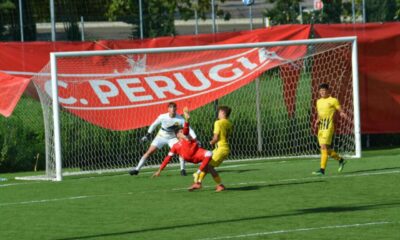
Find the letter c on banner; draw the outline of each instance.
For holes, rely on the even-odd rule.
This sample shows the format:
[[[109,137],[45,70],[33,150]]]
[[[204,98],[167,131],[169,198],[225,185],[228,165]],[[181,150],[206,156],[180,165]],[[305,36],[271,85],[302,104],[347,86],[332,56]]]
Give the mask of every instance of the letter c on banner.
[[[77,102],[77,99],[73,97],[65,98],[63,98],[59,96],[58,98],[60,103],[63,104],[73,104]],[[52,97],[51,80],[47,81],[46,80],[45,86],[45,90],[47,94],[51,97]],[[61,87],[66,88],[67,90],[68,84],[66,82],[62,81],[58,81],[58,86]]]

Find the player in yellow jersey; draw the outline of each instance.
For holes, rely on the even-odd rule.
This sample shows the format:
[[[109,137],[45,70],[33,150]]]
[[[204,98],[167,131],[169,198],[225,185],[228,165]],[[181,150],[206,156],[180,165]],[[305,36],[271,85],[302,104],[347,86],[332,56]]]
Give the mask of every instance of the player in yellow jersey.
[[[317,101],[316,105],[318,116],[317,120],[315,123],[315,127],[318,128],[318,141],[320,146],[321,154],[320,170],[313,172],[314,175],[324,175],[327,164],[328,156],[329,156],[340,162],[339,165],[338,171],[341,172],[346,162],[343,158],[338,155],[331,147],[333,134],[334,134],[334,116],[336,111],[338,111],[341,117],[347,119],[347,115],[341,108],[339,101],[335,98],[330,95],[329,85],[325,83],[319,84],[319,93],[320,97]]]
[[[217,183],[216,190],[218,192],[225,190],[225,186],[223,185],[220,177],[218,173],[214,168],[217,167],[227,158],[230,152],[229,139],[232,132],[233,126],[229,118],[231,112],[231,108],[227,106],[220,106],[218,109],[218,120],[214,124],[213,137],[210,143],[214,148],[211,159],[205,172],[198,174],[194,173],[195,183],[192,187],[194,190],[201,187],[201,183],[206,173],[209,172],[212,176],[215,182]]]

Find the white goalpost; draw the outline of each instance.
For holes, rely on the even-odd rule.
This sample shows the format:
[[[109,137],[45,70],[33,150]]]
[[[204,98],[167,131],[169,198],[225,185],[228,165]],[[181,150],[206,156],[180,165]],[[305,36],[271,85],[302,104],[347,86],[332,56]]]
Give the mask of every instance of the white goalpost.
[[[31,178],[60,181],[67,175],[114,171],[125,171],[136,164],[149,145],[139,142],[156,115],[166,112],[168,102],[178,102],[178,113],[185,106],[189,106],[192,116],[192,126],[204,148],[212,148],[206,144],[211,138],[215,112],[214,100],[218,99],[218,104],[231,106],[232,110],[231,119],[234,125],[234,132],[230,139],[231,149],[230,161],[283,158],[302,158],[319,156],[319,148],[313,123],[316,117],[315,104],[318,97],[317,86],[321,83],[328,83],[332,90],[332,95],[338,98],[350,120],[338,119],[333,144],[337,151],[347,157],[361,158],[360,108],[358,84],[357,37],[318,39],[201,46],[95,51],[60,52],[51,53],[49,64],[33,80],[41,101],[45,125],[46,143],[46,176]],[[166,147],[149,159],[148,166],[158,166],[168,150]]]

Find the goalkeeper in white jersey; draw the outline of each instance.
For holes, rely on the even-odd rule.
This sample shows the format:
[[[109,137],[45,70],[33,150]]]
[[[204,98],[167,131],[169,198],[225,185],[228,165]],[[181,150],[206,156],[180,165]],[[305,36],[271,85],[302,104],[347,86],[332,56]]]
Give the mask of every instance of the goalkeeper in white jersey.
[[[130,175],[138,175],[139,171],[144,165],[147,159],[155,152],[159,149],[168,144],[170,148],[178,141],[175,134],[175,129],[178,127],[183,127],[185,121],[183,117],[176,113],[177,109],[176,103],[172,102],[168,104],[168,113],[163,114],[159,115],[155,121],[151,125],[148,130],[148,133],[140,141],[144,142],[148,141],[151,137],[152,133],[159,124],[161,127],[156,135],[147,151],[142,157],[139,162],[137,166],[130,171],[129,172]],[[185,162],[183,158],[179,157],[181,172],[181,176],[186,176],[185,166]],[[196,139],[196,135],[191,128],[189,131],[190,136],[194,139]]]

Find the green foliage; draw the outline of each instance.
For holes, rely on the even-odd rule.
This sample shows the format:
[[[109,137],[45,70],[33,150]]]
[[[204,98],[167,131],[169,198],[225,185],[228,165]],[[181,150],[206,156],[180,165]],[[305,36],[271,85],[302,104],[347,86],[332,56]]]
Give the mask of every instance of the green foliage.
[[[58,7],[59,8],[58,12],[62,12],[65,14],[61,15],[61,16],[66,34],[67,35],[67,39],[71,41],[80,41],[81,39],[81,34],[79,28],[78,23],[80,20],[79,10],[81,6],[81,5],[80,1],[74,0],[70,1],[62,2],[62,4],[59,4]]]
[[[5,38],[6,29],[4,25],[6,24],[6,20],[4,15],[11,9],[15,7],[9,0],[0,0],[0,40],[4,40]]]
[[[0,0],[0,40],[6,40],[8,39],[7,32],[5,26],[7,24],[9,24],[10,20],[10,16],[13,11],[14,11],[16,7],[12,1],[8,0]]]
[[[21,37],[20,30],[20,25],[18,0],[3,0],[0,4],[0,40],[5,40],[20,41]],[[36,23],[33,14],[32,10],[32,6],[33,6],[31,1],[22,1],[23,25],[24,37],[24,41],[36,41]],[[5,32],[5,25],[9,25],[9,30]]]
[[[22,98],[18,106],[15,110],[12,116],[8,118],[0,117],[0,172],[33,171],[35,168],[40,169],[44,169],[45,154],[44,131],[43,122],[40,110],[40,103],[28,98]]]
[[[197,4],[190,0],[150,0],[146,1],[142,0],[143,18],[143,33],[144,37],[152,37],[176,35],[174,21],[178,14],[182,19],[187,20],[194,17],[194,9],[197,9],[199,18],[206,19],[211,11],[211,1],[207,0],[199,0]],[[139,39],[140,35],[139,8],[138,0],[130,0],[126,1],[122,0],[112,0],[108,6],[106,14],[109,20],[121,20],[135,25],[132,36]],[[230,20],[230,14],[218,8],[218,3],[215,7],[216,15],[226,20]],[[221,0],[220,3],[226,2],[225,0]]]
[[[397,8],[396,13],[395,20],[400,21],[400,0],[397,0],[396,2]]]
[[[315,23],[340,23],[343,10],[342,5],[342,0],[330,0],[328,1],[324,1],[324,8],[320,11],[316,11],[315,14]]]
[[[32,2],[28,0],[24,0],[26,1],[22,1],[23,23],[24,41],[35,41],[37,32],[36,29],[36,23],[35,19],[33,15],[32,6],[33,8]],[[21,39],[20,25],[19,18],[19,13],[17,10],[14,14],[14,20],[11,25],[10,32],[14,41],[17,41]],[[18,7],[18,0],[14,0],[14,4]]]
[[[295,24],[300,23],[300,4],[305,1],[301,0],[293,0],[289,1],[281,0],[267,0],[271,3],[276,3],[272,9],[266,9],[264,12],[264,16],[269,17],[273,25],[286,24]],[[319,23],[341,23],[342,7],[342,0],[330,0],[328,1],[324,1],[324,8],[320,11],[315,11],[307,12],[303,11],[302,15],[304,24]]]
[[[400,9],[400,4],[398,7],[396,1],[397,0],[364,0],[366,1],[365,6],[366,4],[366,22],[381,22],[394,21],[396,17],[396,15]]]
[[[81,41],[81,33],[77,22],[70,20],[72,21],[64,22],[64,27],[67,37],[68,40],[73,41]]]
[[[271,25],[286,24],[292,24],[299,23],[299,19],[298,19],[300,14],[299,9],[299,4],[303,1],[301,0],[288,0],[290,1],[282,0],[268,0],[268,2],[272,3],[276,3],[272,9],[266,9],[264,12],[264,16],[269,17],[271,20]]]

